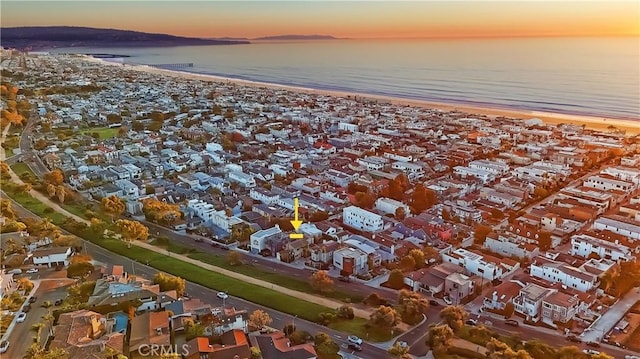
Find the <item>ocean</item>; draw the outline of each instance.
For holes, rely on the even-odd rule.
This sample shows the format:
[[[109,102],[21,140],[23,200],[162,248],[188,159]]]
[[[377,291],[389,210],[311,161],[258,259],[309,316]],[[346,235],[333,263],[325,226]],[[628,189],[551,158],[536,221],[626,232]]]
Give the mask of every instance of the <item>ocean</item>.
[[[257,42],[245,45],[171,47],[167,48],[61,48],[51,52],[104,53],[126,55],[125,62],[146,64],[194,63],[194,67],[180,70],[248,80],[320,89],[356,92],[438,102],[518,110],[527,110],[636,120],[640,120],[640,42],[638,38],[520,38],[498,39],[376,40],[329,40],[273,42]]]

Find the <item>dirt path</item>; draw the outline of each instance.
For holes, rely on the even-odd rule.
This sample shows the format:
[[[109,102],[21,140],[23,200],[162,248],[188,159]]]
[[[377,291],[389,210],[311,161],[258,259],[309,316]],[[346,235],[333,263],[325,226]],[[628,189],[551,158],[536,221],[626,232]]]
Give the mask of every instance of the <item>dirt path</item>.
[[[6,137],[7,136],[11,126],[10,122],[3,130],[1,136],[0,140],[0,144],[4,144]],[[3,161],[6,159],[6,154],[5,150],[1,145],[0,148],[0,160]]]
[[[281,293],[303,300],[335,309],[346,304],[345,303],[327,298],[307,293],[297,291],[268,282],[222,268],[211,265],[188,257],[180,254],[171,253],[171,256],[200,267],[218,273],[249,283],[274,290]],[[132,244],[162,254],[166,254],[166,250],[157,247],[147,243],[137,241]],[[353,308],[356,316],[368,319],[372,312],[359,308]]]

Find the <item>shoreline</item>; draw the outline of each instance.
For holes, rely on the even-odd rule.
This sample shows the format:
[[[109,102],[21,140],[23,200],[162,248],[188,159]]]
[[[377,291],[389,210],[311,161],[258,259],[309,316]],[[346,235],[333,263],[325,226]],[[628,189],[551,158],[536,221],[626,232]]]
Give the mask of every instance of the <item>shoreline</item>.
[[[170,76],[186,79],[214,82],[229,83],[257,88],[264,88],[285,90],[310,94],[345,98],[350,97],[358,97],[363,99],[404,106],[409,106],[442,111],[457,111],[467,113],[471,115],[483,115],[526,120],[536,118],[548,125],[558,125],[564,123],[569,123],[579,125],[585,125],[585,128],[601,131],[610,131],[609,127],[613,126],[620,130],[625,130],[627,134],[640,134],[640,118],[636,121],[627,119],[547,112],[543,111],[502,108],[460,103],[462,104],[422,100],[383,95],[335,90],[317,89],[306,87],[255,81],[193,72],[164,69],[138,64],[133,65],[124,63],[125,68],[152,74]],[[123,63],[113,62],[85,55],[86,60],[106,65],[123,66]]]

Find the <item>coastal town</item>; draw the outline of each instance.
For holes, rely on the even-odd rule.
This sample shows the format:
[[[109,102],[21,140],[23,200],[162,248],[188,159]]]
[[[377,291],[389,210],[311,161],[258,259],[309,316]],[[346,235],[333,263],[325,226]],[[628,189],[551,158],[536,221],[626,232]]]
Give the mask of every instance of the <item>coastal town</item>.
[[[85,56],[2,50],[2,274],[0,278],[2,351],[19,358],[27,349],[33,359],[55,354],[75,358],[134,358],[170,356],[179,358],[431,358],[639,358],[640,349],[640,137],[612,125],[599,131],[579,123],[548,124],[537,118],[522,119],[408,105],[359,95],[345,96],[273,86],[213,80],[150,67],[98,60]]]

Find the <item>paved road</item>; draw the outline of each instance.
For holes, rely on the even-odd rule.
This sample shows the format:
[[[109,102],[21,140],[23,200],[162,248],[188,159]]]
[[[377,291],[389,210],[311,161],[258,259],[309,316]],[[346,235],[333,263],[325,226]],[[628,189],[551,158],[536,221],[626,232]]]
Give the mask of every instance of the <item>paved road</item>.
[[[621,299],[612,306],[581,335],[581,338],[586,342],[600,342],[607,333],[614,328],[614,327],[624,316],[631,308],[634,304],[640,300],[640,286],[632,289]]]
[[[31,309],[27,314],[25,321],[21,323],[16,323],[8,339],[10,343],[8,351],[0,356],[7,359],[14,358],[22,358],[28,347],[33,343],[32,339],[36,333],[31,330],[31,326],[42,321],[42,317],[47,314],[48,310],[42,307],[43,302],[49,300],[53,304],[58,299],[65,298],[69,284],[65,285],[54,290],[50,290],[47,286],[41,285],[36,291],[37,301],[31,305]],[[56,279],[49,279],[45,281],[51,281],[58,282]],[[52,305],[51,310],[56,309]]]

